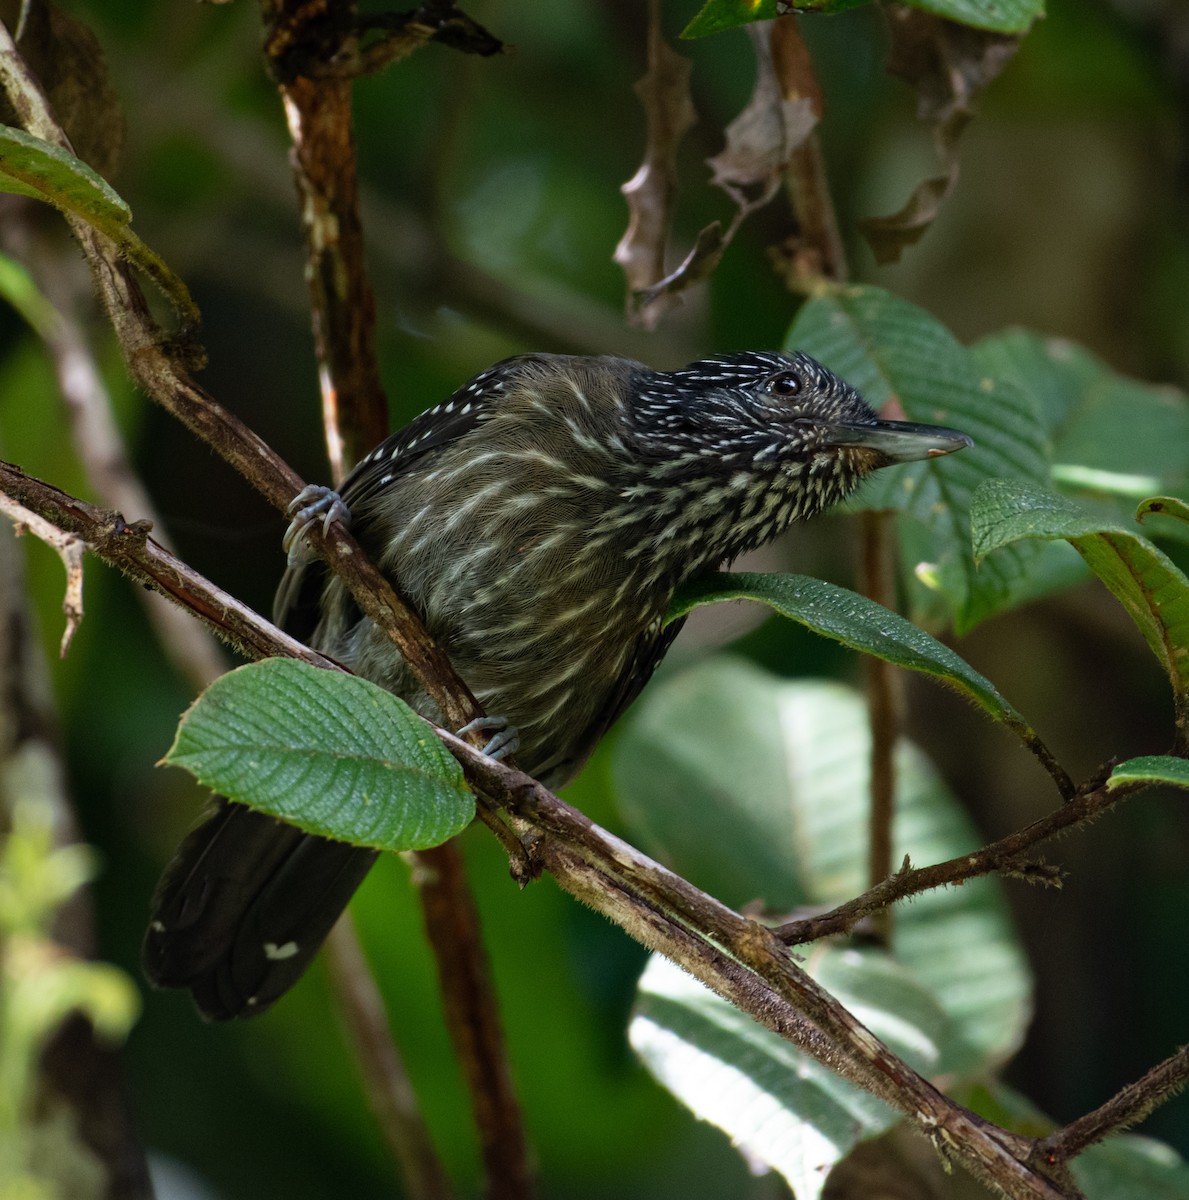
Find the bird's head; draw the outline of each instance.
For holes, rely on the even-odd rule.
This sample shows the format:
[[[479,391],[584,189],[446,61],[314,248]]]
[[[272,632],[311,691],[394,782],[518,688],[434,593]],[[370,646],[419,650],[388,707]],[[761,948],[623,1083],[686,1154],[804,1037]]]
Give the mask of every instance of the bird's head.
[[[721,530],[731,555],[767,540],[796,520],[805,519],[847,496],[866,475],[881,467],[941,456],[973,444],[965,434],[944,427],[880,420],[855,389],[807,354],[753,351],[702,360],[671,372],[640,371],[633,382],[629,417],[634,448],[647,474],[640,488],[673,492],[665,505],[674,515],[677,503],[686,510],[690,523]]]

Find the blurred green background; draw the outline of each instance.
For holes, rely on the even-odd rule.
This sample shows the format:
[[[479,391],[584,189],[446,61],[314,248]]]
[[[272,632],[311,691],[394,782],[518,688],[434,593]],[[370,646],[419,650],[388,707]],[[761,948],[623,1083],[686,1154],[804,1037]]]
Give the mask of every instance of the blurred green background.
[[[610,258],[627,216],[619,185],[636,171],[645,132],[632,84],[644,71],[645,5],[628,0],[540,5],[477,0],[467,10],[515,50],[481,61],[433,45],[356,90],[365,225],[378,302],[380,357],[395,426],[439,399],[487,363],[522,350],[628,353],[668,367],[709,352],[779,344],[797,306],[769,266],[765,248],[789,233],[782,199],[747,224],[711,282],[651,338],[622,324],[622,278]],[[856,236],[858,218],[895,210],[935,161],[908,88],[884,76],[885,31],[872,9],[802,20],[827,99],[821,137],[855,278],[883,285],[928,308],[965,341],[1013,324],[1078,340],[1117,369],[1152,381],[1189,381],[1189,241],[1185,136],[1189,82],[1189,15],[1176,0],[1050,0],[1049,11],[984,98],[962,145],[962,181],[937,223],[898,266],[879,268]],[[129,121],[124,163],[113,183],[133,208],[137,231],[188,281],[202,310],[210,362],[200,381],[310,479],[326,478],[300,245],[282,109],[261,68],[257,7],[76,0],[69,6],[98,32]],[[462,838],[479,896],[544,1197],[706,1197],[764,1193],[716,1130],[694,1124],[633,1060],[622,1034],[644,952],[545,880],[519,893],[490,837],[480,829]],[[125,1055],[137,1113],[167,1196],[391,1195],[397,1186],[318,967],[285,1002],[251,1024],[203,1027],[182,995],[150,995]],[[1081,1114],[1184,1042],[1189,950],[1189,825],[1181,795],[1129,805],[1049,851],[1071,874],[1061,893],[1006,887],[1038,981],[1037,1018],[1009,1079],[1057,1119]],[[202,801],[186,775],[154,768],[191,693],[162,659],[130,584],[93,562],[87,573],[87,618],[55,680],[81,822],[104,865],[94,890],[103,954],[139,979],[138,947],[155,878]],[[1107,758],[1164,751],[1171,735],[1167,686],[1131,624],[1099,588],[1089,585],[982,625],[958,647],[1031,718],[1078,778]],[[279,573],[281,519],[173,421],[131,392],[99,320],[94,325],[137,463],[187,561],[263,612]],[[453,1067],[406,867],[392,860],[373,873],[355,905],[398,1037],[443,1154],[472,1190],[478,1166],[465,1097]],[[988,838],[1018,827],[1053,803],[1043,775],[1008,739],[951,696],[909,681],[910,733],[935,760]],[[0,453],[37,475],[86,496],[42,348],[9,310],[0,310]],[[678,232],[686,245],[707,221],[731,215],[702,164],[752,89],[749,41],[737,32],[678,46],[692,61],[699,122],[682,147]],[[663,668],[670,673],[742,630],[736,649],[783,673],[859,678],[854,656],[771,622],[746,631],[747,614],[737,609],[691,625]],[[764,562],[854,584],[854,529],[845,516],[828,518],[765,553]],[[56,558],[30,539],[25,543],[48,654],[56,657],[62,580]],[[566,795],[600,822],[622,831],[608,787],[613,737]],[[1189,1102],[1179,1099],[1143,1127],[1189,1154]],[[666,25],[673,38],[698,6],[668,4]]]

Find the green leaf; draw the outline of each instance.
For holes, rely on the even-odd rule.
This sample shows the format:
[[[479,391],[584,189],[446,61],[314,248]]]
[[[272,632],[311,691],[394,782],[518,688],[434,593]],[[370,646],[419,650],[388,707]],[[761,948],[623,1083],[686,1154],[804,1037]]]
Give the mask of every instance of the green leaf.
[[[782,680],[742,661],[720,655],[652,684],[629,714],[615,748],[612,771],[620,810],[642,847],[695,883],[735,907],[759,900],[772,912],[803,905],[832,906],[862,892],[867,885],[867,826],[870,738],[864,701],[855,691],[832,683]],[[943,1056],[945,1071],[968,1075],[1002,1063],[1018,1046],[1029,1012],[1029,977],[995,881],[986,878],[919,896],[895,913],[896,957],[933,995],[952,1021]],[[977,848],[982,842],[921,752],[905,741],[898,746],[894,852],[897,863],[907,854],[917,866],[946,860]]]
[[[879,288],[848,287],[815,297],[802,308],[784,343],[813,355],[854,385],[875,408],[897,400],[910,420],[953,426],[973,436],[975,447],[941,459],[878,472],[864,486],[858,499],[865,507],[901,510],[908,519],[908,545],[917,553],[907,564],[917,578],[929,581],[947,603],[960,632],[1013,602],[1038,551],[1028,546],[977,571],[969,550],[969,505],[976,486],[990,478],[1019,478],[1048,482],[1047,440],[1032,399],[1016,386],[986,374],[972,354],[927,312]],[[914,596],[915,612],[924,607],[920,596]],[[913,526],[925,534],[914,539]]]
[[[1065,539],[1079,552],[1094,573],[1120,601],[1165,669],[1172,683],[1182,738],[1189,718],[1189,580],[1169,558],[1138,533],[1092,515],[1065,499],[1045,490],[1014,481],[1001,480],[984,483],[975,495],[972,513],[975,554],[980,559],[1019,539]]]
[[[695,580],[681,588],[668,615],[672,620],[701,605],[741,599],[763,602],[785,617],[797,621],[821,635],[904,668],[926,674],[953,688],[996,720],[1008,726],[1051,771],[1055,763],[1034,729],[988,680],[945,645],[897,613],[857,593],[811,577],[781,574],[717,573]]]
[[[1154,496],[1143,500],[1136,510],[1135,517],[1136,521],[1144,521],[1151,517],[1157,517],[1152,533],[1172,538],[1180,541],[1189,541],[1189,504],[1180,498],[1168,496]]]
[[[1144,500],[1138,507],[1136,513],[1136,520],[1141,521],[1150,515],[1157,515],[1166,516],[1182,522],[1189,522],[1189,504],[1179,498],[1166,496],[1156,496]]]
[[[976,28],[1001,33],[1022,33],[1027,31],[1035,19],[1044,16],[1044,0],[905,0],[909,5],[943,18]]]
[[[129,226],[132,216],[130,208],[109,184],[87,164],[63,148],[7,125],[0,125],[0,191],[28,196],[51,204],[66,214],[77,217],[115,242],[125,257],[152,279],[173,305],[183,323],[185,333],[200,323],[198,311],[185,285],[153,250],[144,244]]]
[[[1189,789],[1189,759],[1170,756],[1147,756],[1132,759],[1117,765],[1113,770],[1107,782],[1107,787],[1113,789],[1127,784],[1140,783],[1166,784]]]
[[[121,231],[131,220],[131,210],[109,184],[90,167],[67,150],[13,127],[0,124],[0,191],[29,196],[50,203],[62,210],[83,218],[87,223],[117,239]]]
[[[1122,376],[1077,344],[1013,328],[985,339],[972,348],[987,370],[998,377],[1010,379],[1034,398],[1046,430],[1053,440],[1053,481],[1097,496],[1125,498],[1132,501],[1162,489],[1179,489],[1189,483],[1189,405],[1183,392],[1167,386],[1154,386]]]
[[[1086,1196],[1098,1200],[1135,1200],[1136,1196],[1148,1200],[1185,1200],[1189,1195],[1189,1166],[1177,1152],[1167,1145],[1146,1137],[1125,1134],[1113,1137],[1105,1143],[1092,1146],[1072,1160],[1070,1167],[1075,1181]]]
[[[708,0],[682,32],[682,38],[697,38],[760,20],[768,20],[791,11],[833,13],[860,6],[869,0]],[[1023,33],[1044,11],[1044,0],[905,0],[911,6],[972,27],[1003,33]]]
[[[206,786],[310,832],[355,844],[386,850],[422,849],[443,843],[466,827],[474,816],[474,798],[466,788],[461,769],[426,725],[403,701],[365,680],[279,657],[242,667],[221,677],[200,696],[182,718],[173,745],[163,761],[187,769]]]
[[[629,1028],[630,1043],[653,1075],[699,1117],[718,1126],[748,1155],[783,1175],[799,1200],[812,1200],[820,1195],[830,1168],[860,1140],[876,1135],[894,1124],[899,1116],[883,1103],[840,1079],[837,1075],[714,994],[667,960],[653,955],[640,981],[635,1012]],[[928,992],[897,964],[878,952],[828,946],[815,949],[805,965],[811,974],[893,1050],[924,1074],[935,1072],[947,1020]]]
[[[21,263],[5,254],[0,254],[0,298],[8,302],[24,319],[37,334],[44,335],[54,327],[58,319],[58,315],[52,304],[43,296],[26,268]]]
[[[680,37],[688,39],[697,38],[745,25],[752,22],[772,19],[789,11],[833,13],[867,4],[872,0],[706,0],[705,4],[681,32]]]

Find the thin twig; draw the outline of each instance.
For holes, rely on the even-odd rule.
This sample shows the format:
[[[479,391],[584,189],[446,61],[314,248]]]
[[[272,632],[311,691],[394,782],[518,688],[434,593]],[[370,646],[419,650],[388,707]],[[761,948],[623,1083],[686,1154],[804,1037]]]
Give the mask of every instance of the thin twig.
[[[795,148],[785,174],[785,183],[798,227],[798,233],[783,246],[788,286],[795,291],[813,290],[823,279],[835,283],[845,283],[848,273],[846,254],[830,190],[818,133],[814,128]],[[786,100],[810,99],[819,121],[823,115],[823,97],[811,56],[801,34],[797,16],[790,14],[778,19],[773,28],[774,51],[787,65],[781,76]]]
[[[1047,1164],[1067,1161],[1086,1148],[1143,1119],[1154,1109],[1181,1091],[1189,1080],[1189,1045],[1179,1049],[1171,1056],[1122,1089],[1103,1105],[1079,1118],[1042,1140],[1037,1147],[1037,1161]]]
[[[110,395],[77,313],[77,290],[69,276],[77,273],[77,260],[72,254],[67,262],[59,245],[34,236],[21,247],[54,310],[53,318],[37,329],[47,349],[70,421],[74,447],[92,489],[104,504],[117,511],[136,513],[153,524],[158,542],[167,549],[173,549],[150,496],[132,466],[115,419]],[[149,591],[138,593],[167,658],[200,690],[225,671],[226,665],[214,641],[179,608]],[[16,222],[9,222],[2,234],[11,246],[21,235]]]
[[[1138,792],[1144,785],[1109,787],[1103,784],[1085,789],[1048,815],[978,850],[922,869],[906,866],[868,891],[824,914],[783,924],[773,931],[789,946],[810,942],[827,935],[848,931],[859,920],[895,902],[940,887],[958,884],[984,875],[999,873],[1050,886],[1060,886],[1061,874],[1057,867],[1026,857],[1036,845],[1075,825],[1089,823],[1121,800]]]
[[[61,560],[67,576],[62,608],[67,619],[60,643],[60,655],[64,658],[83,617],[83,577],[82,558],[84,543],[72,534],[66,533],[37,514],[4,495],[0,495],[0,511],[12,521],[18,534],[26,530],[53,549]]]

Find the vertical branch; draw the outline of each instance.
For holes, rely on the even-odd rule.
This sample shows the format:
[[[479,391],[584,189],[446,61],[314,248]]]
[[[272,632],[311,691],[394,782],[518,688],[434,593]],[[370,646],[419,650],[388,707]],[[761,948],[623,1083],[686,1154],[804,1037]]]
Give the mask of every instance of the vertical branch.
[[[328,452],[335,482],[388,433],[387,407],[379,383],[374,344],[374,299],[364,262],[349,78],[333,75],[285,77],[291,63],[303,60],[302,46],[329,61],[357,44],[355,5],[262,0],[269,31],[266,48],[282,97],[294,146],[292,157],[308,251],[307,265]],[[527,1147],[481,935],[478,910],[457,849],[449,844],[421,853],[418,880],[428,938],[435,955],[447,1023],[470,1094],[491,1196],[516,1200],[533,1193]],[[395,1046],[384,1051],[389,1070],[379,1074],[369,1060],[376,1037],[388,1042],[386,1028],[372,1006],[351,995],[345,965],[369,992],[374,988],[350,918],[340,922],[333,936],[337,980],[377,1112],[404,1125],[404,1083]],[[416,1129],[390,1132],[392,1144],[418,1136]]]
[[[333,479],[337,481],[388,433],[387,406],[378,375],[374,345],[375,305],[373,292],[363,264],[363,234],[359,214],[351,108],[351,81],[299,79],[281,89],[293,145],[294,171],[308,251],[306,270],[318,364],[325,436]]]
[[[444,1168],[436,1153],[401,1055],[389,1032],[383,1001],[351,922],[340,919],[325,943],[340,1011],[367,1082],[368,1097],[394,1157],[400,1165],[411,1200],[448,1200],[452,1193]]]
[[[534,1193],[529,1153],[515,1089],[508,1067],[502,1029],[481,930],[478,910],[468,883],[461,854],[452,842],[417,854],[420,892],[427,934],[437,962],[447,1021],[464,1076],[469,1083],[482,1156],[487,1170],[489,1200],[520,1200]]]
[[[785,244],[786,279],[790,288],[800,291],[807,290],[817,281],[823,279],[838,283],[845,283],[848,273],[846,255],[829,186],[820,140],[815,129],[796,145],[785,174],[785,182],[798,228],[798,233]],[[772,41],[773,58],[780,64],[779,76],[786,101],[808,99],[819,122],[824,112],[823,94],[796,16],[791,14],[778,19],[773,26]]]
[[[797,290],[811,290],[824,280],[839,284],[847,279],[847,262],[818,136],[814,130],[796,147],[786,172],[786,181],[799,232],[785,246],[787,284]],[[871,736],[868,886],[875,887],[892,873],[895,778],[894,754],[901,717],[901,699],[893,666],[870,656],[866,662],[868,716]],[[891,514],[866,512],[860,516],[860,592],[890,608],[896,606],[892,550],[894,518]],[[795,15],[780,18],[773,27],[773,57],[781,64],[780,76],[786,100],[809,98],[820,120],[825,101]],[[877,934],[886,939],[890,933],[891,910],[884,908],[871,917]]]
[[[867,656],[865,664],[869,726],[871,735],[868,867],[868,886],[873,888],[891,875],[893,860],[892,826],[894,817],[895,775],[894,755],[901,719],[901,693],[893,666],[883,659]],[[865,512],[860,515],[861,547],[860,590],[870,598],[890,608],[895,608],[895,586],[890,536],[895,516],[884,512]],[[886,939],[890,933],[891,910],[886,907],[872,917],[878,934]]]

